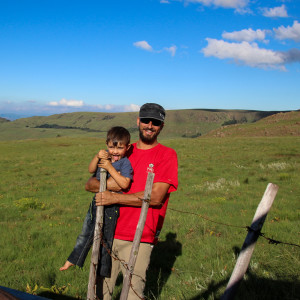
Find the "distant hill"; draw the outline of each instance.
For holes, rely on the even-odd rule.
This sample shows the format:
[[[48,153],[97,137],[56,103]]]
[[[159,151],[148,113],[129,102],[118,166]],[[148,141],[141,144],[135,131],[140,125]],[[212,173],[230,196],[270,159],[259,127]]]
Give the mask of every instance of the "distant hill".
[[[300,111],[282,112],[269,116],[251,124],[238,124],[226,126],[213,130],[206,134],[206,136],[219,137],[240,137],[245,136],[245,137],[282,136],[300,136]]]
[[[118,125],[126,127],[131,133],[133,141],[138,136],[138,132],[136,124],[136,120],[138,116],[138,112],[116,113],[77,112],[73,113],[67,113],[48,116],[40,116],[18,119],[14,121],[0,123],[0,140],[36,139],[41,138],[66,136],[75,137],[81,136],[100,137],[105,137],[107,131],[110,127]],[[170,138],[185,137],[194,138],[205,134],[222,126],[230,124],[247,124],[255,122],[269,116],[279,113],[278,111],[228,110],[190,109],[184,110],[167,110],[165,126],[160,137],[165,138]]]
[[[5,118],[0,117],[0,123],[4,123],[9,122],[9,120]]]
[[[10,113],[6,113],[0,112],[0,117],[5,118],[11,121],[21,118],[26,118],[32,116],[32,113],[31,115],[29,114],[25,115],[27,114],[22,114]]]

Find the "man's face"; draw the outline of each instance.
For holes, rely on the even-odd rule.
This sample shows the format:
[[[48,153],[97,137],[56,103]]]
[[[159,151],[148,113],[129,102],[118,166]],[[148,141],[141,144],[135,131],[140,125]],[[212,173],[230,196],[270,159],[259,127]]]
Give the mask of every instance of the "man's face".
[[[139,134],[140,138],[143,142],[147,144],[151,144],[156,141],[157,137],[159,134],[162,128],[164,123],[158,120],[149,118],[138,118],[138,122],[137,122],[139,129]]]

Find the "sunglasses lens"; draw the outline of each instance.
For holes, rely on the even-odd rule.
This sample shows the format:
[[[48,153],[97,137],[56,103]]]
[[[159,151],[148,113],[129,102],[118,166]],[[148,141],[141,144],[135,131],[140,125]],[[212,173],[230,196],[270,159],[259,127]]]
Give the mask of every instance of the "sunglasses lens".
[[[152,123],[154,126],[160,126],[162,122],[159,120],[153,120]]]
[[[160,126],[162,123],[162,121],[154,119],[147,118],[143,118],[142,117],[141,122],[145,124],[150,124],[148,123],[152,122],[152,125],[156,126]]]

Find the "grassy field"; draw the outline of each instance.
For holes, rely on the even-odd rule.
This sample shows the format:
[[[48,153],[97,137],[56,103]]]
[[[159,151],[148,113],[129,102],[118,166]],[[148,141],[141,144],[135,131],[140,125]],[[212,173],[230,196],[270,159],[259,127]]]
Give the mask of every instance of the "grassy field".
[[[299,151],[300,137],[286,137],[219,138],[169,139],[160,142],[177,150],[179,162],[179,190],[171,195],[168,211],[159,243],[154,249],[148,275],[146,294],[149,299],[218,299],[224,291],[247,232],[243,227],[250,225],[257,206],[269,182],[279,185],[278,193],[262,230],[270,238],[300,245],[299,215],[300,211],[300,156]],[[86,299],[90,258],[82,269],[76,268],[63,273],[58,270],[69,254],[80,231],[92,194],[84,191],[84,185],[89,176],[87,169],[89,161],[99,148],[104,147],[104,140],[87,137],[70,138],[59,137],[33,140],[5,141],[0,142],[1,187],[0,192],[1,251],[0,262],[0,285],[40,295],[52,299]],[[300,299],[300,248],[281,244],[272,246],[264,238],[259,238],[245,279],[239,289],[236,299]],[[212,221],[241,226],[236,228],[218,224]],[[116,293],[116,299],[121,288],[119,283]]]

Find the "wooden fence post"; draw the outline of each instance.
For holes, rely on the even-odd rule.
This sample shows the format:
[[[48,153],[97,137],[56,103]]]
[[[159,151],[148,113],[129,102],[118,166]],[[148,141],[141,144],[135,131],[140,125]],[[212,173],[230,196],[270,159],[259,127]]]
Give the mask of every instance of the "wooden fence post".
[[[121,293],[120,300],[127,300],[129,290],[132,276],[139,249],[140,242],[145,224],[150,201],[153,183],[154,178],[154,174],[151,169],[148,173],[144,194],[141,210],[140,216],[132,245],[131,252],[125,276],[124,276],[122,292]],[[151,168],[151,166],[148,167]]]
[[[103,206],[97,206],[95,226],[94,232],[93,245],[91,259],[89,278],[88,287],[87,299],[90,300],[94,300],[97,298],[96,293],[96,287],[97,271],[98,263],[100,256],[100,246],[102,238],[103,216]],[[100,183],[99,192],[102,192],[106,190],[106,183],[107,171],[101,167],[100,172]]]
[[[265,219],[271,207],[276,195],[278,190],[278,186],[269,182],[262,199],[258,206],[255,214],[249,231],[247,235],[238,258],[236,264],[229,281],[225,291],[221,299],[224,300],[230,300],[234,298],[235,294],[240,283],[244,275],[247,270],[253,252],[255,247],[256,242],[259,236],[258,234],[263,226]]]

